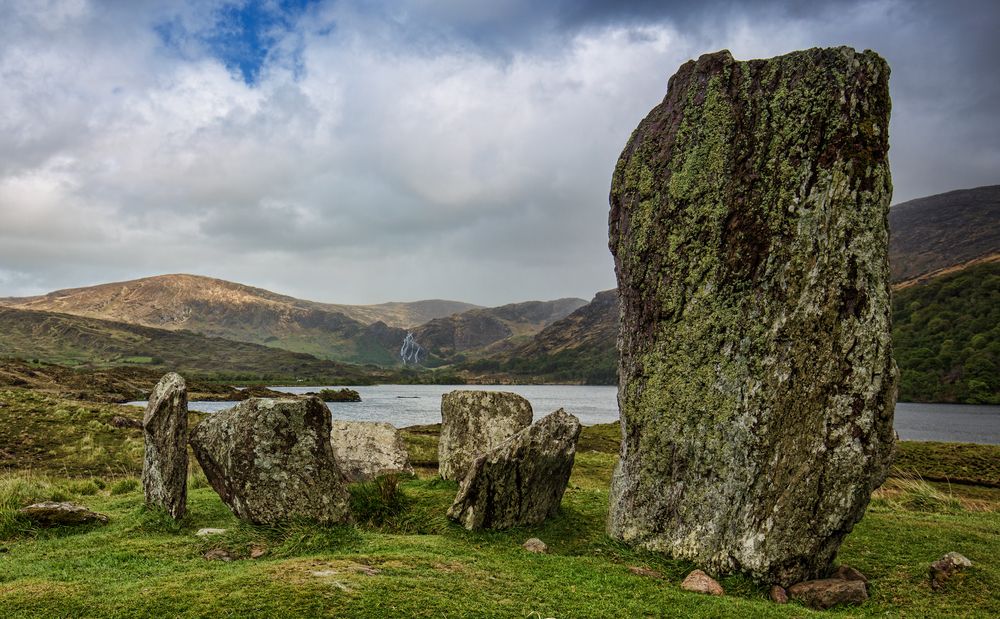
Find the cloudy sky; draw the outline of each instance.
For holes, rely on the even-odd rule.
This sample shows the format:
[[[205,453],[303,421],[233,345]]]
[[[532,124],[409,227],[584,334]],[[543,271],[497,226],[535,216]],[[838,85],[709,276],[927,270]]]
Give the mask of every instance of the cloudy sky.
[[[212,275],[315,300],[358,303],[447,297],[490,305],[521,300],[590,295],[615,284],[607,245],[607,197],[613,164],[633,127],[664,96],[667,80],[682,61],[726,47],[739,59],[770,56],[805,47],[846,44],[883,53],[892,66],[891,158],[896,202],[948,190],[1000,182],[1000,2],[947,2],[898,0],[774,2],[545,0],[279,1],[194,1],[0,0],[0,296],[36,294],[59,288],[176,272]]]

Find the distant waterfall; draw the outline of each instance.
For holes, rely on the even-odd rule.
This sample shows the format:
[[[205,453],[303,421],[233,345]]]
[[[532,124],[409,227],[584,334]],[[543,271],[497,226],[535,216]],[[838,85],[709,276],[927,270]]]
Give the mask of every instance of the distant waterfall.
[[[414,364],[418,364],[422,358],[426,357],[426,353],[422,347],[416,342],[412,333],[407,333],[405,337],[400,351],[400,355],[405,366],[410,363]]]

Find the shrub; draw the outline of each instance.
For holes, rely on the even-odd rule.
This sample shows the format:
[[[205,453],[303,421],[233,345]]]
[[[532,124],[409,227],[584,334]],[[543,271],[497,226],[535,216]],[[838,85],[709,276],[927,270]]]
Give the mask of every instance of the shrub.
[[[124,478],[113,483],[110,491],[112,495],[120,495],[135,492],[140,488],[140,481],[134,478]]]
[[[350,508],[355,521],[361,524],[367,524],[377,526],[384,524],[388,519],[400,515],[407,509],[409,502],[400,485],[400,477],[394,473],[377,477],[372,481],[353,484],[350,488]]]

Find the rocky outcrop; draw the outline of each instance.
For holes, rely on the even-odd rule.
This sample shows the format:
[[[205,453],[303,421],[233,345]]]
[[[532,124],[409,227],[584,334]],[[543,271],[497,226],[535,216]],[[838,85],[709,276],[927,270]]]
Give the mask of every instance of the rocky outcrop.
[[[440,476],[445,479],[459,481],[463,480],[473,460],[480,455],[493,449],[512,436],[531,424],[533,414],[530,403],[519,395],[507,392],[458,390],[443,395],[441,408],[442,414],[442,425],[438,451]]]
[[[459,522],[467,529],[504,529],[517,526],[530,526],[539,524],[557,512],[572,469],[581,426],[577,418],[560,409],[518,433],[491,451],[477,458],[470,468],[448,513],[448,517]]]
[[[44,527],[53,526],[67,526],[91,524],[104,524],[110,521],[108,516],[94,512],[84,506],[68,502],[43,502],[30,505],[18,510],[18,515],[29,520],[35,525]]]
[[[234,407],[207,417],[192,430],[190,441],[195,454],[211,485],[238,518],[259,524],[269,524],[293,518],[303,518],[324,522],[346,521],[348,497],[344,479],[330,445],[331,425],[329,409],[317,398],[299,399],[249,399]]]
[[[157,383],[149,397],[142,424],[144,432],[145,451],[142,477],[146,506],[163,509],[175,519],[181,519],[186,513],[186,502],[188,459],[188,425],[187,388],[184,379],[176,373],[168,373]]]
[[[896,370],[891,351],[887,216],[892,191],[887,160],[889,107],[887,63],[875,53],[836,48],[803,51],[771,59],[737,62],[724,50],[684,64],[670,80],[666,97],[637,127],[616,165],[611,188],[610,247],[614,255],[621,302],[619,389],[623,442],[611,489],[608,529],[612,537],[692,561],[712,572],[746,571],[763,581],[785,585],[825,575],[844,536],[862,516],[872,492],[886,477],[892,450]]]
[[[336,460],[348,480],[352,482],[366,481],[381,475],[397,473],[409,474],[413,472],[408,460],[408,454],[400,431],[388,423],[332,420],[331,442]]]

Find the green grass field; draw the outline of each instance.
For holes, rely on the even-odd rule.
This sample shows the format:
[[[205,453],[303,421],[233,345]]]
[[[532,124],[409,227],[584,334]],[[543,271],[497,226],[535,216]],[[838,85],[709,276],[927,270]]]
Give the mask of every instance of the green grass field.
[[[728,595],[716,598],[681,591],[679,583],[693,565],[624,546],[604,535],[608,485],[616,450],[615,426],[586,428],[560,515],[539,527],[496,533],[470,533],[444,518],[457,485],[435,479],[436,437],[433,425],[407,434],[408,443],[422,469],[401,484],[405,509],[378,519],[359,506],[355,524],[327,528],[297,521],[278,527],[259,527],[238,522],[195,470],[189,481],[189,516],[177,524],[146,508],[136,476],[140,451],[129,445],[138,431],[100,428],[112,414],[139,415],[134,408],[53,401],[22,390],[0,391],[0,427],[17,427],[17,433],[3,435],[2,449],[9,451],[11,436],[45,450],[26,467],[9,458],[0,465],[0,617],[172,616],[217,617],[613,617],[1000,616],[1000,489],[965,484],[927,483],[918,477],[922,467],[949,475],[972,466],[971,477],[992,478],[1000,447],[976,447],[957,461],[939,458],[940,449],[905,443],[913,467],[878,491],[865,518],[848,537],[838,559],[859,569],[871,579],[871,600],[861,607],[816,613],[795,604],[780,606],[767,601],[766,588],[738,575],[721,579]],[[18,506],[41,499],[72,499],[111,516],[111,523],[102,527],[35,529],[13,514]],[[975,566],[934,594],[927,585],[927,565],[952,549],[971,558]],[[532,555],[520,547],[528,537],[539,537],[549,545],[549,555]],[[222,547],[237,557],[233,562],[207,561],[204,553]],[[107,455],[97,457],[78,448],[86,437]],[[203,527],[227,528],[222,536],[197,537],[194,532]],[[636,575],[629,567],[655,569],[662,578]],[[14,419],[33,416],[31,424]]]

